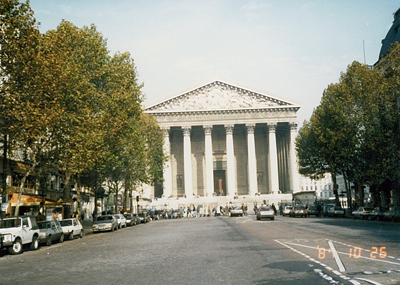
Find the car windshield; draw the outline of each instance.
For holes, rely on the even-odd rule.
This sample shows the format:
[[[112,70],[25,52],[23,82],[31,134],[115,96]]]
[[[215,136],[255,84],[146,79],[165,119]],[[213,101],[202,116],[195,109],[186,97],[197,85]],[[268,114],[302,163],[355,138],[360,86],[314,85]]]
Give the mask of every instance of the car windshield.
[[[297,206],[293,208],[296,210],[301,210],[305,208],[302,206]]]
[[[21,225],[21,219],[19,218],[15,219],[8,219],[0,220],[0,228],[11,228],[20,227]]]
[[[38,222],[37,224],[40,230],[41,229],[46,229],[51,228],[51,223],[48,221],[44,222]]]
[[[97,217],[96,221],[103,221],[112,220],[112,216],[101,216]]]
[[[272,210],[268,207],[262,207],[261,206],[260,211],[269,211]]]
[[[73,221],[71,220],[62,220],[61,222],[60,220],[60,225],[63,226],[72,226],[73,225]]]

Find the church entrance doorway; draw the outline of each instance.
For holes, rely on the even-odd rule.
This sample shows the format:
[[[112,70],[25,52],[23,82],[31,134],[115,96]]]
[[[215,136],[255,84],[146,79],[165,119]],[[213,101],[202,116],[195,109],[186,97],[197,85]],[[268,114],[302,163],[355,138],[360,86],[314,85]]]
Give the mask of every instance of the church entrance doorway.
[[[215,192],[217,196],[225,196],[226,194],[226,171],[224,170],[214,170],[214,194]]]

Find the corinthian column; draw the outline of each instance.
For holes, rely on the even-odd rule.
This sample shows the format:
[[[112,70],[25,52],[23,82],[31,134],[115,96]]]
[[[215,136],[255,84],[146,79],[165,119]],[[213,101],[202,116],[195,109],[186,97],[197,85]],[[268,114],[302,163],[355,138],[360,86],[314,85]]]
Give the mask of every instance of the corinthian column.
[[[186,127],[182,127],[183,131],[184,139],[184,177],[185,193],[187,197],[192,198],[193,194],[192,173],[191,151],[191,136],[190,138],[191,127],[189,126],[184,126]]]
[[[276,124],[270,124],[268,125],[269,133],[269,162],[270,186],[271,187],[270,191],[273,193],[278,193],[279,189],[279,179],[277,151],[276,136]]]
[[[301,190],[299,188],[299,176],[297,168],[297,163],[295,149],[295,140],[297,133],[297,124],[290,124],[290,167],[291,189],[293,192]]]
[[[233,129],[234,125],[225,125],[226,135],[226,139],[227,161],[227,195],[231,195],[235,193],[236,192],[235,169],[234,153],[233,136]]]
[[[168,160],[164,163],[163,172],[164,183],[163,186],[163,194],[167,197],[171,196],[172,194],[172,175],[171,162],[170,153],[171,155],[170,148],[170,144],[169,133],[170,129],[169,127],[167,128],[163,128],[164,138],[164,153],[168,158]]]
[[[206,196],[211,196],[214,191],[214,187],[213,182],[214,184],[213,171],[213,166],[212,145],[212,126],[203,126],[205,135],[205,163],[206,171],[205,169],[206,179]]]
[[[248,176],[249,194],[254,196],[254,194],[258,192],[257,177],[257,173],[256,156],[255,147],[254,132],[255,124],[246,124],[247,129],[248,155]]]

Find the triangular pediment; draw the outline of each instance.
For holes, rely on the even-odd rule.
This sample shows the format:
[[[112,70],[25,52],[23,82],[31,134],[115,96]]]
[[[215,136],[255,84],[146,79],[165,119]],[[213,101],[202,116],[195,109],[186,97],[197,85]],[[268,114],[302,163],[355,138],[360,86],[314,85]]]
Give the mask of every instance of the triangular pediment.
[[[187,111],[218,110],[230,110],[256,108],[271,108],[299,106],[297,103],[290,102],[286,100],[278,98],[274,95],[254,91],[220,81],[214,81],[209,83],[159,102],[146,108],[147,112]]]

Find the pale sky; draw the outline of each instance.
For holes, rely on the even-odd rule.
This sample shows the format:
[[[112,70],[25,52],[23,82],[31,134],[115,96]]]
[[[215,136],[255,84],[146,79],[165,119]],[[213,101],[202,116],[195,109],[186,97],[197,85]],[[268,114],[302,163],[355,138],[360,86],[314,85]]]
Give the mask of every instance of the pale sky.
[[[111,54],[128,51],[135,61],[140,83],[144,83],[145,105],[149,106],[161,100],[217,79],[243,87],[274,94],[279,97],[303,103],[297,114],[300,126],[304,120],[309,120],[313,109],[319,105],[322,94],[328,84],[337,82],[342,71],[355,60],[364,63],[364,43],[366,64],[373,64],[377,61],[381,44],[393,21],[393,14],[400,6],[400,2],[396,0],[257,0],[250,1],[227,0],[114,0],[30,0],[31,6],[43,32],[57,27],[63,18],[79,27],[89,26],[93,23],[106,39]]]

